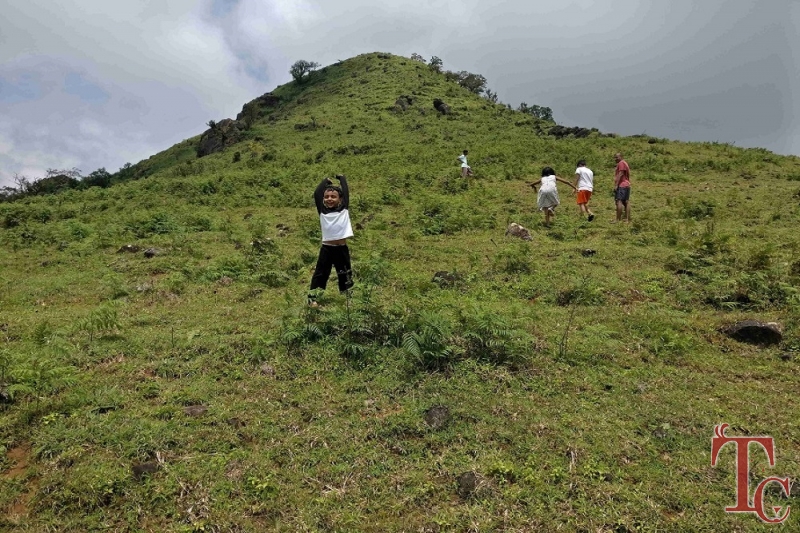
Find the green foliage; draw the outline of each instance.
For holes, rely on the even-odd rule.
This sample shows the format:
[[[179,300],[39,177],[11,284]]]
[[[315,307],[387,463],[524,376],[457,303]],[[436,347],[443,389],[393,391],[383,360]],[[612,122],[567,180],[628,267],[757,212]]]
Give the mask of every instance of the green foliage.
[[[685,200],[681,209],[681,216],[684,218],[690,218],[698,220],[706,218],[710,218],[714,216],[714,210],[716,206],[713,202],[706,200],[701,200],[697,202],[692,202],[688,200]]]
[[[422,61],[373,52],[331,65],[301,83],[291,82],[253,100],[243,111],[241,141],[197,161],[197,136],[111,175],[111,186],[69,188],[53,194],[5,198],[0,209],[0,451],[30,443],[29,469],[0,489],[0,508],[26,503],[28,511],[8,527],[26,530],[397,531],[762,530],[763,524],[724,514],[734,484],[731,458],[710,470],[702,461],[713,426],[723,419],[754,434],[775,434],[778,451],[777,476],[799,470],[796,456],[781,452],[781,439],[794,442],[799,409],[785,397],[796,388],[800,267],[796,206],[777,205],[775,198],[796,199],[800,159],[717,143],[684,143],[647,137],[606,136],[584,128],[552,130],[552,123],[481,99]],[[348,175],[355,238],[349,240],[356,286],[340,295],[334,274],[316,309],[307,305],[307,289],[321,237],[311,193],[322,176]],[[567,177],[581,157],[595,170],[594,221],[588,224],[565,191],[552,228],[543,228],[529,183],[548,165]],[[633,224],[610,225],[614,207],[609,191],[615,151],[626,153],[634,179]],[[752,347],[719,334],[720,327],[747,317],[783,324],[784,343],[775,347]],[[454,157],[467,148],[476,176],[463,181]],[[454,481],[463,471],[475,472],[475,492],[467,496]],[[530,229],[531,242],[502,235],[512,221]],[[130,465],[148,461],[162,468],[135,480]],[[435,404],[450,409],[443,426],[425,417]],[[401,94],[409,99],[405,112],[388,112]],[[448,103],[446,116],[432,106],[434,98]],[[144,258],[150,246],[166,253]],[[740,400],[759,397],[759,409]],[[5,473],[15,460],[0,458]]]
[[[113,301],[105,303],[93,310],[85,317],[74,324],[73,329],[76,333],[81,332],[88,333],[90,343],[94,340],[95,335],[104,335],[118,331],[121,327],[118,315],[119,304]]]
[[[307,79],[320,65],[319,63],[303,60],[299,60],[292,64],[289,72],[296,83],[304,83]]]
[[[426,370],[441,370],[453,364],[463,354],[463,349],[455,344],[453,337],[453,323],[445,315],[428,311],[421,311],[411,322],[408,332],[402,336],[402,349],[412,358],[413,362],[418,368]]]

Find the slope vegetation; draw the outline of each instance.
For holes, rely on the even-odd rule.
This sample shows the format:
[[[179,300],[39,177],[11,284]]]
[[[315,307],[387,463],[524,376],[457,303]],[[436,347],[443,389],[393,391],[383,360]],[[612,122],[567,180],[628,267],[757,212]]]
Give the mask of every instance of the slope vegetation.
[[[733,447],[711,468],[709,443],[715,424],[731,423],[730,435],[773,435],[778,463],[770,469],[763,454],[751,453],[754,480],[800,473],[798,386],[800,160],[757,149],[639,137],[553,137],[550,124],[480,98],[419,62],[387,54],[365,54],[322,69],[302,84],[289,83],[244,106],[235,142],[223,140],[224,149],[198,158],[201,134],[133,166],[116,184],[0,204],[0,481],[0,525],[26,531],[760,531],[768,528],[751,515],[725,515],[724,507],[736,503]],[[346,299],[330,284],[319,311],[304,303],[321,236],[311,194],[321,176],[348,175],[355,237],[350,243],[357,286]],[[553,226],[545,229],[529,184],[546,164],[570,180],[580,157],[595,171],[594,223],[583,220],[566,188]],[[632,223],[612,225],[611,179],[616,151],[622,151],[633,170]],[[777,345],[753,345],[730,339],[720,329],[745,318],[779,322],[784,335]],[[463,182],[455,158],[466,148],[476,176]],[[531,242],[504,235],[511,221],[531,229]],[[765,505],[799,504],[770,489]],[[434,98],[450,106],[448,115],[433,108]]]

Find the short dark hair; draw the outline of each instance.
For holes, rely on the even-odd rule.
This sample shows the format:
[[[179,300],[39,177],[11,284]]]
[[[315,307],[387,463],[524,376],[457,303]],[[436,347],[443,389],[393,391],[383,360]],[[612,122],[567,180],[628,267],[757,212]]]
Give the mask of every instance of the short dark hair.
[[[468,154],[468,150],[464,149],[466,150],[463,150],[463,154],[466,154],[464,155]]]
[[[328,190],[337,192],[340,198],[344,197],[343,196],[343,192],[341,188],[337,186],[333,185],[329,185],[325,188],[325,192],[330,191]]]
[[[550,167],[544,167],[542,171],[542,175],[543,177],[546,176],[555,175],[555,171]]]
[[[582,159],[578,161],[577,166],[584,166],[586,165],[586,161],[583,159]]]

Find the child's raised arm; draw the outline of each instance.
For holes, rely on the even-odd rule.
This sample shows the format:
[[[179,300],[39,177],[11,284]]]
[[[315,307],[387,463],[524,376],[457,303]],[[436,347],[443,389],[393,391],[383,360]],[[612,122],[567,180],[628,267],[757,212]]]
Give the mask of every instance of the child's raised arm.
[[[314,198],[316,206],[319,213],[323,213],[322,212],[324,208],[323,199],[325,190],[332,182],[327,178],[323,178],[315,190],[314,194]]]
[[[345,209],[349,208],[349,189],[345,175],[336,175],[336,178],[339,180],[343,195],[340,206]]]

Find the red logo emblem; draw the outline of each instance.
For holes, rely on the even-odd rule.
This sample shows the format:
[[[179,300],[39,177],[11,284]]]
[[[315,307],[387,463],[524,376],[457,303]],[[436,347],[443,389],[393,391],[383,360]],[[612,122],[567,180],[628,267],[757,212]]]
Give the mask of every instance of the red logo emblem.
[[[729,427],[728,423],[715,426],[711,450],[711,466],[716,466],[720,450],[729,443],[734,443],[736,450],[736,505],[724,508],[727,513],[754,513],[765,523],[776,524],[784,522],[790,514],[790,506],[783,507],[777,506],[772,507],[773,516],[768,516],[763,506],[764,492],[768,484],[773,482],[778,483],[782,488],[784,493],[788,498],[790,491],[790,482],[789,478],[768,477],[759,483],[751,501],[749,489],[749,445],[754,442],[766,452],[770,467],[775,465],[775,455],[773,438],[768,436],[750,437],[746,436],[736,437],[725,436],[725,430]]]

